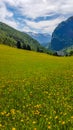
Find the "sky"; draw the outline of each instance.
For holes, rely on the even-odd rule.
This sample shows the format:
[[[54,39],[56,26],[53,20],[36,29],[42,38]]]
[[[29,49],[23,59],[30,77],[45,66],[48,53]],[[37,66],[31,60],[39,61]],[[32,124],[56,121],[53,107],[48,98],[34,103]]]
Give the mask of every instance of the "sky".
[[[0,0],[0,22],[3,22],[21,31],[28,32],[43,33],[47,33],[52,34],[52,33],[56,27],[57,27],[59,23],[65,20],[69,17],[73,15],[73,0],[65,0],[67,1],[63,0]]]

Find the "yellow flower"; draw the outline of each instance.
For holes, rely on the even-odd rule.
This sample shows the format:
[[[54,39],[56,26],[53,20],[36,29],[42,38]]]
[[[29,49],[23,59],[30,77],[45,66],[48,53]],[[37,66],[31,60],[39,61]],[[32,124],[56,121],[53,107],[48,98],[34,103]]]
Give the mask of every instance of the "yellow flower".
[[[34,130],[37,130],[37,128],[34,128]]]
[[[48,122],[49,126],[51,123],[52,122]]]
[[[0,124],[0,127],[2,127],[2,124]]]
[[[73,116],[71,116],[71,119],[73,119]]]
[[[34,113],[34,114],[39,115],[40,113],[37,109]]]
[[[12,130],[16,130],[17,129],[13,127]]]
[[[6,113],[6,111],[1,112],[2,115],[5,115]]]
[[[6,116],[7,117],[11,114],[9,113],[7,113]]]
[[[48,129],[51,129],[51,126],[49,124]]]
[[[36,121],[31,122],[34,124],[36,124]]]
[[[21,122],[24,122],[23,118],[22,120],[21,118]]]
[[[33,107],[37,108],[40,108],[41,106],[41,104],[38,104]]]
[[[12,115],[13,114],[14,116],[15,112],[15,109],[11,109],[10,111]]]
[[[65,123],[65,121],[62,121],[62,125],[66,124]]]
[[[56,116],[55,119],[58,119],[58,116]]]

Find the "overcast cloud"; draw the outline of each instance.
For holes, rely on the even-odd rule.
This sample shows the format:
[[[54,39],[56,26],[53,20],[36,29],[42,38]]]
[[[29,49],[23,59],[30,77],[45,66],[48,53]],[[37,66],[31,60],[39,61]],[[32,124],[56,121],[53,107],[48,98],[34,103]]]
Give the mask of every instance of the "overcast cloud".
[[[49,33],[51,34],[57,25],[62,21],[73,15],[73,0],[65,0],[67,1],[61,0],[56,1],[58,0],[0,0],[0,21],[5,23],[13,27],[22,31],[26,31],[41,32]]]

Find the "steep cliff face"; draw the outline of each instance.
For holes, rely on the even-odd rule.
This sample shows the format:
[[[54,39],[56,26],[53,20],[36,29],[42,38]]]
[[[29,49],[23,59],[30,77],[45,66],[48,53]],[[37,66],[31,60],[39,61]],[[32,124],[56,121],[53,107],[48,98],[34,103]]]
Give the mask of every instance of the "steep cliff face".
[[[54,50],[58,51],[65,48],[70,47],[72,44],[73,46],[73,16],[71,17],[65,21],[60,23],[56,28],[53,33],[52,35],[51,44],[51,49]]]

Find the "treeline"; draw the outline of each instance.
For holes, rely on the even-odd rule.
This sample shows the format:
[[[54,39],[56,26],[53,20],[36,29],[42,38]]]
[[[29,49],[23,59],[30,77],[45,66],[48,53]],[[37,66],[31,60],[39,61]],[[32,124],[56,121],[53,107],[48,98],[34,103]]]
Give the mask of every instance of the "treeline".
[[[28,45],[24,44],[22,46],[20,41],[17,41],[17,45],[16,43],[17,48],[22,49],[31,50],[31,49],[30,45],[26,44]]]
[[[18,40],[16,46],[18,47],[16,48],[28,50],[32,50],[30,45],[28,44],[21,44],[20,40],[19,42]],[[40,49],[38,46],[36,50],[38,52],[39,52],[43,53],[44,51],[43,52],[43,47]],[[48,53],[48,52],[47,51],[47,53]]]

